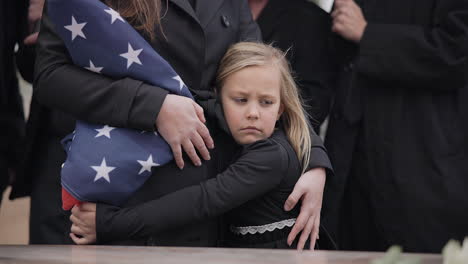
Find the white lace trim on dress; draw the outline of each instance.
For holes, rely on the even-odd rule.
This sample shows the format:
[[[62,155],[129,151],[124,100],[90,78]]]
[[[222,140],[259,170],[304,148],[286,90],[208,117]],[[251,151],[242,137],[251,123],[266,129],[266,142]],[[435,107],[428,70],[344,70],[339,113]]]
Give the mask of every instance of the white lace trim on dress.
[[[296,222],[296,218],[291,218],[293,219],[289,219],[269,224],[265,225],[257,226],[251,226],[239,227],[231,226],[230,229],[233,233],[238,234],[244,235],[249,234],[254,234],[258,233],[262,234],[266,232],[267,231],[271,232],[277,229],[282,229],[286,227],[292,227],[295,223]]]

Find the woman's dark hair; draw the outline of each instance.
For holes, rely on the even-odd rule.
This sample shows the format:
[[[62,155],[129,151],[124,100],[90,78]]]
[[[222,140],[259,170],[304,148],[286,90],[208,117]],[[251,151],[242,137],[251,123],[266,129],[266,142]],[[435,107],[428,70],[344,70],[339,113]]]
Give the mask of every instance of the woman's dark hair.
[[[155,38],[155,30],[157,26],[158,30],[163,34],[161,26],[162,0],[104,0],[103,2],[118,12],[124,18],[136,29],[143,32],[146,35],[152,40],[156,39]]]

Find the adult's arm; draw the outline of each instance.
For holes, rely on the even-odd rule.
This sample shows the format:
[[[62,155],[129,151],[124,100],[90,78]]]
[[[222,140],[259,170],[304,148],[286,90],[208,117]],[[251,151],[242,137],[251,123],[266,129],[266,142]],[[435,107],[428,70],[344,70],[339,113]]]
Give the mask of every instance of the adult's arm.
[[[200,220],[220,215],[256,197],[260,196],[278,185],[288,167],[288,156],[285,149],[269,140],[254,143],[246,147],[237,161],[229,166],[226,170],[215,177],[199,184],[176,191],[161,198],[130,208],[120,208],[101,204],[97,205],[96,222],[97,239],[100,244],[115,240],[143,237]]]
[[[146,84],[140,81],[129,78],[120,79],[116,80],[99,74],[94,73],[74,65],[63,42],[54,31],[54,26],[47,14],[47,2],[44,10],[40,32],[37,44],[37,52],[35,68],[34,89],[35,96],[39,102],[49,107],[58,109],[78,119],[94,123],[106,124],[119,127],[126,127],[143,130],[154,130],[155,122],[164,100],[168,92],[163,89]]]
[[[307,167],[307,170],[309,170],[317,168],[323,168],[328,169],[326,170],[332,174],[333,170],[332,166],[322,139],[317,135],[313,129],[310,130],[312,143],[310,158],[309,163]]]
[[[415,87],[428,89],[443,90],[455,89],[464,83],[468,64],[468,1],[459,0],[438,1],[438,5],[435,9],[435,25],[431,28],[415,25],[383,24],[368,24],[361,39],[357,70],[361,73],[383,81],[395,81],[404,83],[406,87]],[[452,85],[447,85],[448,81]]]

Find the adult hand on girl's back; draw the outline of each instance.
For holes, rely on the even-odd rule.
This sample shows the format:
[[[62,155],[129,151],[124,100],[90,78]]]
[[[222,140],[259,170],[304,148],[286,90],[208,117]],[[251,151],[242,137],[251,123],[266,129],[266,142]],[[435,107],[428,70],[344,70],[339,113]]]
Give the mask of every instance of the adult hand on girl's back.
[[[290,246],[296,238],[297,235],[302,231],[298,244],[298,249],[303,249],[306,242],[310,234],[310,243],[311,249],[314,249],[316,241],[318,237],[320,224],[320,215],[322,203],[323,193],[326,177],[325,168],[316,168],[308,171],[302,175],[296,184],[294,190],[288,198],[284,206],[286,211],[288,211],[295,207],[298,202],[302,201],[300,213],[288,237],[288,243]]]
[[[205,160],[210,160],[210,155],[207,146],[211,149],[215,146],[206,126],[204,124],[206,121],[203,113],[203,109],[196,103],[192,100],[186,97],[171,94],[166,96],[156,121],[156,126],[160,134],[168,143],[172,150],[176,164],[181,170],[184,166],[184,162],[182,156],[182,147],[195,165],[200,166],[201,162],[195,149],[195,147]]]
[[[72,208],[70,219],[73,224],[72,224],[70,236],[71,238],[76,244],[81,245],[94,244],[96,241],[96,203],[84,203],[75,206]]]

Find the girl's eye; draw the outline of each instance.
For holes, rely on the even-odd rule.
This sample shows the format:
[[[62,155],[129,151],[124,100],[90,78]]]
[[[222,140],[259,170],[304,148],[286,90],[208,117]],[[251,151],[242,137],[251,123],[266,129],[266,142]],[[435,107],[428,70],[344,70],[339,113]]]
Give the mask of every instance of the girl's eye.
[[[243,103],[247,102],[247,99],[245,98],[234,98],[234,101],[238,103]]]
[[[261,104],[268,105],[274,104],[273,103],[273,101],[272,100],[268,100],[264,99],[266,100],[261,100]]]

